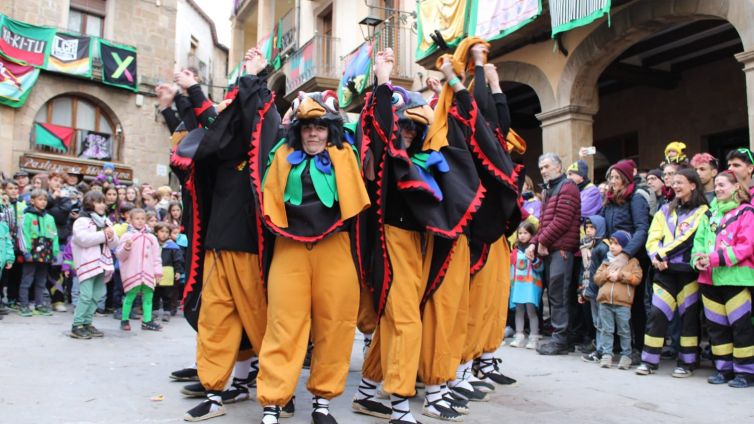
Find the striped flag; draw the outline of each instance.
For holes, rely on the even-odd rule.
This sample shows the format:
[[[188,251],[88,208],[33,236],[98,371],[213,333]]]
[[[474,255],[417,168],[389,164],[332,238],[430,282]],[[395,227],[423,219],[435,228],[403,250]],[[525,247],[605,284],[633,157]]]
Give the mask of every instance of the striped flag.
[[[47,70],[73,75],[90,78],[92,74],[91,57],[92,59],[92,38],[87,36],[79,36],[60,33],[58,33],[54,36],[47,67]]]
[[[551,18],[552,34],[553,39],[559,33],[564,32],[579,27],[587,25],[607,14],[609,24],[609,13],[611,4],[611,0],[549,0]]]
[[[58,150],[67,151],[70,145],[70,143],[75,133],[74,129],[67,127],[60,126],[47,123],[35,123],[34,127],[35,131],[35,144],[40,145],[47,146]]]

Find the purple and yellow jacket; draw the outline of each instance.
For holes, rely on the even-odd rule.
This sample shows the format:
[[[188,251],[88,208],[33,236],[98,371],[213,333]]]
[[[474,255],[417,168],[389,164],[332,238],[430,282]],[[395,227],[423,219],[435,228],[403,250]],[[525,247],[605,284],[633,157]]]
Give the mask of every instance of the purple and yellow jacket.
[[[703,205],[693,209],[685,208],[682,204],[671,212],[669,203],[662,206],[655,215],[649,229],[646,247],[649,258],[668,262],[668,270],[673,271],[692,272],[690,265],[691,250],[695,233],[702,219],[708,210],[708,205]]]

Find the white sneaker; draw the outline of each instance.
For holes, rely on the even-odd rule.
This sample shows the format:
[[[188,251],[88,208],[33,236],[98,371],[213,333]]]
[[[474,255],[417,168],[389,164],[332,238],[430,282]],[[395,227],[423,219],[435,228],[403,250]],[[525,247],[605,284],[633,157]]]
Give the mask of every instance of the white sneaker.
[[[541,336],[537,335],[530,335],[526,344],[525,348],[528,349],[536,349],[538,344],[538,342]]]
[[[601,368],[611,368],[613,363],[612,362],[612,355],[607,354],[603,354],[600,360],[599,364]]]
[[[63,303],[59,302],[58,302],[53,305],[53,310],[56,312],[67,312],[67,308],[66,307]]]
[[[514,335],[513,339],[510,344],[510,347],[516,348],[523,347],[525,343],[524,343],[526,338],[524,334],[522,333],[518,333]]]

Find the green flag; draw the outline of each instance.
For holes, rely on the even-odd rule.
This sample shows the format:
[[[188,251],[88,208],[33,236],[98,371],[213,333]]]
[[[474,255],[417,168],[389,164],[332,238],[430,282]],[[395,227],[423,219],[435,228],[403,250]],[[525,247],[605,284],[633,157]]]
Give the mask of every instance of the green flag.
[[[54,28],[36,26],[22,22],[14,20],[4,15],[0,15],[0,53],[12,60],[24,65],[31,65],[37,67],[46,67],[53,37],[55,33]]]

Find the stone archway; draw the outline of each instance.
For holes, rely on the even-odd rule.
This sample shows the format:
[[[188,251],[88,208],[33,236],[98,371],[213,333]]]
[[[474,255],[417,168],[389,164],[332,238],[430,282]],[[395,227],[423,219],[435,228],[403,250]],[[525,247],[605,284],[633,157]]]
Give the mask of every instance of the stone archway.
[[[522,62],[502,60],[498,62],[491,62],[498,67],[499,73],[501,73],[501,81],[509,81],[527,85],[533,89],[539,99],[542,110],[549,110],[555,108],[557,104],[554,91],[545,73],[538,67],[534,65]]]
[[[607,67],[629,48],[644,39],[677,25],[701,20],[718,19],[730,23],[737,33],[745,51],[735,56],[737,60],[745,64],[748,101],[748,117],[751,144],[754,145],[754,133],[750,132],[754,125],[754,24],[754,2],[733,0],[706,1],[692,0],[641,0],[616,10],[611,17],[611,26],[604,22],[598,26],[571,50],[559,79],[555,95],[557,106],[538,115],[543,124],[543,136],[545,149],[553,150],[570,159],[575,158],[579,149],[593,144],[593,119],[599,108],[598,80]],[[568,37],[565,41],[567,47]]]
[[[277,108],[281,115],[285,113],[290,106],[290,102],[285,99],[286,89],[286,83],[287,79],[286,75],[282,72],[278,72],[269,80],[268,86],[275,95],[275,103]]]
[[[629,47],[646,37],[659,32],[676,23],[713,18],[729,21],[737,31],[742,41],[745,52],[754,49],[754,27],[751,23],[754,19],[754,2],[733,0],[706,1],[692,0],[645,0],[620,10],[611,16],[611,27],[604,23],[587,36],[570,54],[558,85],[557,99],[559,106],[575,106],[588,111],[596,111],[598,107],[597,80],[608,65]]]

